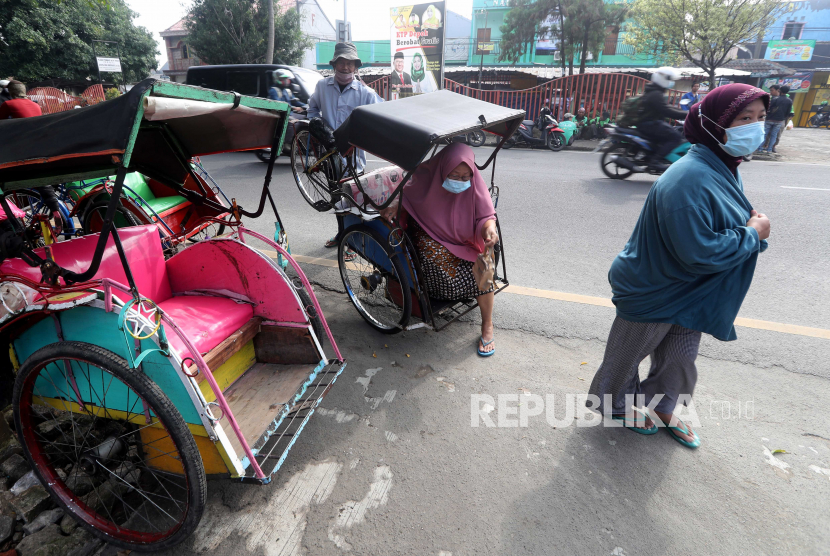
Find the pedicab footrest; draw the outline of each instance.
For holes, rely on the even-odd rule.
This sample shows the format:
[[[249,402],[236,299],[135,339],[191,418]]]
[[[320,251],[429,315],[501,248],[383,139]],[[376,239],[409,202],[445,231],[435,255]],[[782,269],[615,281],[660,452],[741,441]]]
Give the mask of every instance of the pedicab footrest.
[[[260,467],[267,478],[278,471],[295,441],[318,405],[346,366],[345,362],[330,360],[314,366],[258,364],[224,394],[246,437]],[[271,395],[275,402],[267,407],[269,411],[247,416],[245,408],[254,405],[245,392],[255,392],[254,396]],[[298,384],[287,401],[280,393],[284,386]],[[245,457],[242,461],[248,478],[255,477],[252,467]],[[252,429],[254,422],[258,422],[259,429]],[[281,377],[276,376],[275,369],[279,373]]]

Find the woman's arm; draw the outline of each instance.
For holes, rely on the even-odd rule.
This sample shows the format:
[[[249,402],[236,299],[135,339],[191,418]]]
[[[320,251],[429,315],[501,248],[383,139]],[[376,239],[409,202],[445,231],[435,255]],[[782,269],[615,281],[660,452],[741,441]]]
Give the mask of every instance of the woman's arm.
[[[484,223],[481,234],[484,244],[485,249],[492,248],[499,240],[495,218],[488,220]]]

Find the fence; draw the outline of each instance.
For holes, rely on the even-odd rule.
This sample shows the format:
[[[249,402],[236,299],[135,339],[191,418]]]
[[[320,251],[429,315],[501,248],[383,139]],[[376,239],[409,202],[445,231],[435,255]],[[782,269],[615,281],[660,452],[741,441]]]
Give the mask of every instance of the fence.
[[[614,120],[619,113],[622,103],[626,98],[643,94],[645,86],[650,82],[643,78],[628,74],[612,73],[588,73],[559,78],[529,89],[521,90],[484,90],[472,88],[445,78],[445,89],[467,96],[502,106],[525,111],[529,119],[535,118],[542,106],[549,106],[557,118],[561,118],[566,112],[575,113],[578,107],[584,107],[588,116],[592,118],[607,110]],[[390,88],[387,76],[368,84],[383,98],[388,100]],[[683,92],[675,90],[667,90],[668,100],[671,105],[677,105]]]
[[[69,110],[73,109],[77,106],[81,107],[86,106],[93,105],[106,100],[103,87],[100,83],[87,88],[80,96],[74,96],[52,87],[39,87],[29,90],[27,95],[29,99],[39,104],[44,114],[50,114]]]

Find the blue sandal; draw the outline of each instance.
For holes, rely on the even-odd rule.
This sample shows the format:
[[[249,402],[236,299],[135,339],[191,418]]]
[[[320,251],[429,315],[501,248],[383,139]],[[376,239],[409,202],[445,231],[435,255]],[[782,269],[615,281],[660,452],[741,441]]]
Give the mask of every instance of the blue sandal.
[[[647,418],[651,418],[647,411],[640,421],[635,415],[635,417],[632,424],[626,424],[626,414],[611,415],[612,420],[619,420],[623,421],[623,426],[628,429],[643,435],[652,435],[658,433],[658,427],[652,418],[652,428],[642,428],[645,424]]]
[[[677,435],[674,431],[676,431],[689,436],[689,429],[683,422],[678,419],[678,423],[682,426],[678,427],[667,426],[667,429],[674,439],[688,448],[695,449],[699,447],[701,443],[696,431],[692,431],[694,441],[690,442]]]
[[[480,339],[481,348],[477,348],[477,352],[479,356],[484,357],[488,357],[494,355],[495,351],[495,347],[489,352],[482,351],[482,348],[486,348],[486,347],[494,342],[496,338],[494,338],[489,341],[485,342],[482,335]]]

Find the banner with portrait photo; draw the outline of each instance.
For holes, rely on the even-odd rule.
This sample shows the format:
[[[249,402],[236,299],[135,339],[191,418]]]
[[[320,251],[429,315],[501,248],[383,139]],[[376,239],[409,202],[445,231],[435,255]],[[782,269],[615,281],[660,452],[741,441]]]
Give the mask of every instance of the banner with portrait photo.
[[[445,1],[390,8],[391,32],[391,57],[390,90],[395,97],[432,92],[441,88],[441,70],[443,65]]]

